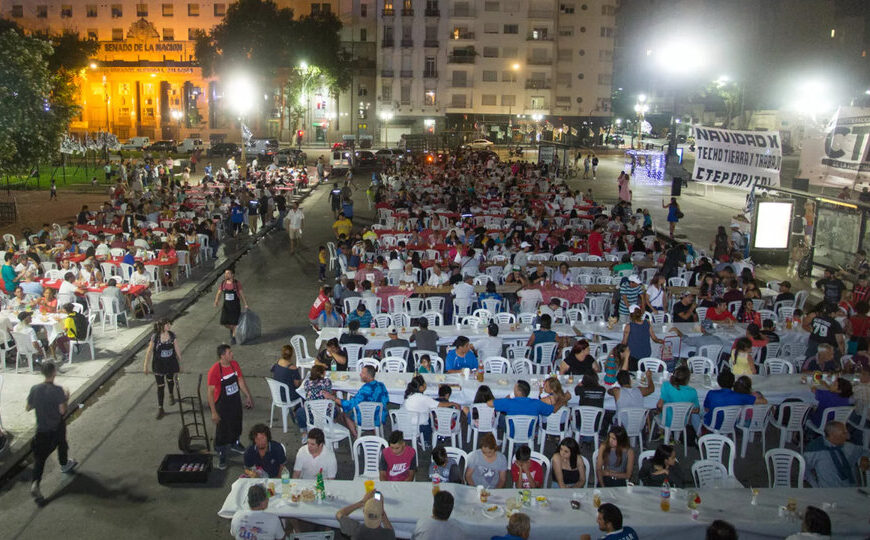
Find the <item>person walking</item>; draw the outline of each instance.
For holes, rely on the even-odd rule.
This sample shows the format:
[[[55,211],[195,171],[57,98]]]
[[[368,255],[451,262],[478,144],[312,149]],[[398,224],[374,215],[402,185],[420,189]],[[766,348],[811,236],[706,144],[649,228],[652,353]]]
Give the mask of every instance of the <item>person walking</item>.
[[[599,162],[599,158],[594,153],[591,160],[592,170],[593,179],[597,179],[597,173]]]
[[[587,155],[583,161],[584,170],[583,179],[588,179],[588,177],[591,165],[591,154],[587,154]]]
[[[235,278],[234,270],[229,268],[224,273],[224,278],[217,290],[214,302],[216,308],[222,295],[223,301],[221,313],[220,324],[228,328],[230,332],[231,344],[236,344],[236,340],[235,335],[241,313],[243,309],[247,311],[248,305],[243,292],[241,284]]]
[[[669,204],[662,203],[662,208],[668,209],[668,213],[667,220],[669,224],[669,235],[672,240],[674,237],[675,227],[677,223],[683,216],[675,197],[672,197]]]
[[[57,201],[58,200],[57,195],[57,188],[56,181],[53,177],[51,180],[50,191],[50,201],[53,200]]]
[[[144,372],[147,376],[149,372],[153,372],[157,387],[158,411],[156,419],[161,419],[165,414],[163,405],[164,401],[164,387],[168,385],[170,400],[170,406],[174,406],[176,402],[174,393],[177,375],[180,370],[181,353],[175,335],[171,330],[171,322],[165,318],[154,324],[154,334],[149,342],[144,361]]]
[[[301,245],[302,228],[304,223],[304,213],[299,207],[298,202],[294,202],[290,211],[288,211],[286,216],[284,219],[288,233],[290,245],[290,254],[296,253],[297,245]]]
[[[47,361],[41,364],[41,371],[45,382],[32,386],[27,399],[26,411],[35,410],[37,430],[32,443],[32,448],[35,460],[30,493],[39,505],[44,501],[40,486],[46,460],[56,448],[62,473],[72,473],[78,464],[75,460],[69,459],[68,454],[69,447],[66,438],[66,427],[64,417],[67,411],[69,396],[69,390],[54,384],[57,368],[53,362]]]
[[[227,454],[230,449],[242,455],[246,450],[239,441],[242,430],[242,403],[240,391],[245,395],[245,408],[253,409],[254,404],[240,367],[234,359],[230,345],[222,344],[217,347],[218,360],[209,370],[207,378],[208,390],[207,396],[212,418],[216,425],[214,443],[219,459],[217,468],[223,470],[227,468]]]

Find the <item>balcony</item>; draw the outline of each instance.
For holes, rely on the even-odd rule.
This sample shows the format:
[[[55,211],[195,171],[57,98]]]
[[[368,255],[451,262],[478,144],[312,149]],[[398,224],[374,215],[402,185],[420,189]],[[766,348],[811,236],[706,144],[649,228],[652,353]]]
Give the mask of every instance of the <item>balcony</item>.
[[[414,14],[414,10],[411,8],[403,8],[402,11],[402,16],[413,16]]]
[[[395,15],[395,13],[394,9],[390,7],[391,8],[383,8],[381,12],[383,17],[391,17]]]
[[[437,40],[425,40],[424,43],[424,47],[429,48],[435,48],[439,47],[439,41]]]
[[[394,77],[394,71],[392,70],[387,70],[385,69],[381,71],[381,76],[384,78],[390,78]]]
[[[527,65],[552,65],[554,59],[550,58],[527,58]]]
[[[476,16],[475,10],[471,9],[454,9],[451,14],[451,17],[456,18],[475,18]]]
[[[528,19],[553,19],[554,15],[554,12],[550,10],[531,10],[531,8],[528,12]]]
[[[476,55],[449,55],[448,58],[448,63],[459,64],[471,64],[475,63]]]
[[[438,9],[426,9],[424,13],[425,17],[440,17],[440,10]]]
[[[448,39],[453,40],[475,40],[475,32],[462,32],[458,33],[452,32],[448,35]]]
[[[528,41],[542,41],[551,42],[555,39],[551,36],[547,35],[543,35],[540,33],[530,33],[526,36]]]
[[[412,48],[414,45],[413,39],[407,39],[403,38],[400,43],[402,48]]]
[[[525,88],[535,90],[546,90],[552,88],[552,80],[548,79],[527,79],[525,83]]]
[[[424,71],[423,73],[423,77],[427,79],[433,79],[438,78],[438,72],[436,71]]]
[[[394,40],[385,38],[382,40],[381,47],[384,48],[389,48],[394,47]]]
[[[413,76],[413,71],[411,70],[401,70],[400,73],[401,78],[412,78]]]
[[[449,85],[453,88],[471,88],[473,85],[471,81],[469,80],[452,80]]]

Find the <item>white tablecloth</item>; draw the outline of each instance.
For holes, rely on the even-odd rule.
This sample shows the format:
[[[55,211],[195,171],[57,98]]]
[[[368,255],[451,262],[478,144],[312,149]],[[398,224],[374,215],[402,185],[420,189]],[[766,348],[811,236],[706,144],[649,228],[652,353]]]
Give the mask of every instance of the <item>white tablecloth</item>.
[[[467,380],[458,374],[424,374],[427,384],[426,394],[437,398],[438,385],[443,384],[459,385],[453,387],[451,401],[464,405],[471,405],[478,388],[481,384],[489,386],[496,398],[505,397],[512,393],[515,382],[520,378],[532,384],[532,398],[537,396],[544,378],[540,375],[486,374],[483,383],[479,383],[473,378]],[[800,375],[773,375],[769,376],[753,375],[753,389],[761,392],[770,403],[778,404],[787,398],[797,398],[809,402],[814,402],[814,396],[806,383],[802,385]],[[404,403],[404,391],[413,374],[409,373],[377,373],[377,379],[385,384],[392,403],[400,404]],[[356,393],[362,385],[357,372],[330,372],[334,390]],[[649,409],[655,408],[660,396],[661,376],[657,374],[654,378],[656,387],[653,393],[644,398],[644,406]],[[703,377],[694,375],[690,384],[697,389],[701,405],[707,393],[716,387],[705,387]],[[580,377],[575,377],[573,385],[567,376],[561,376],[564,390],[572,392]],[[608,394],[605,399],[605,408],[615,411],[615,401]],[[577,396],[572,396],[571,404],[578,404]]]
[[[655,488],[634,487],[630,488],[601,488],[601,501],[615,503],[622,510],[625,525],[633,527],[641,538],[703,538],[706,527],[715,519],[725,519],[735,526],[741,539],[780,539],[800,530],[800,521],[778,516],[778,507],[785,506],[789,498],[795,499],[801,512],[806,505],[821,506],[835,502],[836,507],[827,509],[833,525],[833,539],[864,539],[870,532],[867,509],[870,499],[853,489],[761,489],[755,506],[750,505],[751,490],[722,488],[697,490],[702,499],[697,520],[692,519],[691,512],[686,506],[687,490],[674,490],[670,513],[661,512],[659,504],[659,490]],[[600,537],[596,522],[597,513],[592,504],[593,489],[570,490],[542,489],[533,491],[533,496],[544,495],[551,501],[548,507],[535,506],[523,509],[531,518],[531,539],[577,538],[580,534],[589,533],[595,538]],[[449,491],[456,497],[451,519],[463,528],[468,539],[488,539],[492,536],[505,534],[506,517],[485,518],[483,508],[494,505],[504,506],[505,501],[517,493],[514,489],[492,490],[487,505],[480,503],[475,488],[456,484],[442,484],[442,489]],[[278,495],[270,500],[268,511],[283,517],[291,517],[337,528],[335,516],[337,510],[359,500],[364,492],[363,481],[326,481],[326,492],[335,498],[321,503],[291,503],[280,498],[280,479],[273,479]],[[409,538],[418,519],[431,515],[431,484],[422,482],[410,483],[376,482],[376,488],[384,494],[386,512],[400,538]],[[240,479],[234,483],[218,515],[230,519],[236,511],[248,508],[245,500],[248,487],[264,480]],[[297,480],[295,489],[313,487],[313,481]],[[573,510],[569,504],[572,497],[581,500],[581,509]],[[361,511],[350,516],[361,522]]]
[[[477,338],[482,338],[488,335],[486,326],[476,328],[466,327],[458,328],[454,325],[448,326],[433,326],[428,328],[437,333],[439,337],[438,344],[444,346],[452,345],[456,338],[460,336],[467,336],[472,342]],[[499,325],[499,336],[506,342],[516,340],[527,341],[533,331],[533,327],[526,325],[519,325],[515,331],[510,325]],[[362,328],[359,333],[369,340],[367,349],[380,349],[389,338],[386,329],[378,328]],[[348,331],[344,328],[323,328],[320,332],[315,344],[319,349],[321,342],[325,342],[332,338],[338,338]],[[562,337],[569,336],[575,338],[576,334],[570,325],[554,324],[552,330]],[[414,327],[406,327],[404,331],[399,327],[399,338],[407,339],[411,337]]]

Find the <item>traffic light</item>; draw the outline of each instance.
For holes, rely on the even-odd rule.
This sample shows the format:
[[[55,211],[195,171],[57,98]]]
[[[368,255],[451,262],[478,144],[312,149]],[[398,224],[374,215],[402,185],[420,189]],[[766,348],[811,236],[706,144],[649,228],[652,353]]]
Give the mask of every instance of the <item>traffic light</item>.
[[[297,131],[297,137],[298,139],[302,139],[304,135],[304,130],[300,129],[298,130]]]

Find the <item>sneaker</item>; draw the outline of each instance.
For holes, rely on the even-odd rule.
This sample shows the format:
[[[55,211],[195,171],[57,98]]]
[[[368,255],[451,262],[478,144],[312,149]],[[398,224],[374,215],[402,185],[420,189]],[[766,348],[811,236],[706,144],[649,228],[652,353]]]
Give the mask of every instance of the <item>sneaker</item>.
[[[162,419],[165,415],[164,409],[161,407],[160,406],[156,415],[156,419],[158,420]]]
[[[68,474],[73,472],[73,470],[77,467],[78,463],[78,462],[72,459],[68,459],[67,464],[61,467],[61,472],[66,473]]]
[[[239,454],[243,454],[245,453],[245,449],[239,442],[235,442],[231,447],[230,445],[230,450],[231,450]]]
[[[41,492],[39,482],[34,480],[31,485],[30,493],[37,503],[38,503],[44,500],[44,498]]]
[[[308,437],[306,432],[301,435],[301,443],[303,444],[307,444]]]
[[[235,337],[231,337],[231,345],[236,345],[236,339]]]
[[[222,470],[226,470],[227,468],[227,462],[225,458],[223,457],[219,457],[217,466],[217,469]]]

